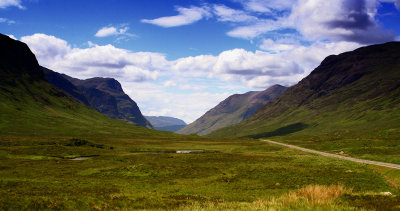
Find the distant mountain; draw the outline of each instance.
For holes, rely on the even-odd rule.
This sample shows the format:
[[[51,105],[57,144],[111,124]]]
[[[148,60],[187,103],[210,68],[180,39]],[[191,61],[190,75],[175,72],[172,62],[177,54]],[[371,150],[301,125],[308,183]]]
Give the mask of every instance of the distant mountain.
[[[400,42],[391,42],[385,44],[363,47],[350,52],[329,56],[323,60],[321,64],[296,85],[290,88],[278,98],[262,107],[256,114],[247,120],[237,125],[216,131],[209,136],[216,137],[245,137],[262,138],[276,136],[291,136],[297,140],[311,140],[315,137],[323,137],[332,141],[341,139],[352,140],[358,140],[362,138],[370,140],[397,140],[400,133]]]
[[[169,131],[175,132],[181,129],[187,125],[183,120],[177,118],[164,116],[145,116],[145,117],[151,124],[154,128],[158,130]]]
[[[129,96],[125,94],[119,82],[112,78],[92,78],[84,80],[73,78],[67,75],[55,72],[46,68],[43,68],[47,80],[51,83],[65,92],[80,102],[93,108],[103,114],[114,119],[119,119],[133,123],[136,125],[151,128],[151,124],[143,117],[137,105]]]
[[[205,135],[215,130],[235,124],[239,123],[247,119],[253,115],[260,107],[271,101],[283,93],[286,89],[288,88],[280,85],[275,85],[263,91],[254,91],[248,92],[244,94],[236,94],[229,97],[210,110],[198,119],[184,128],[178,131],[178,133],[185,134],[190,134],[195,133],[201,135]]]

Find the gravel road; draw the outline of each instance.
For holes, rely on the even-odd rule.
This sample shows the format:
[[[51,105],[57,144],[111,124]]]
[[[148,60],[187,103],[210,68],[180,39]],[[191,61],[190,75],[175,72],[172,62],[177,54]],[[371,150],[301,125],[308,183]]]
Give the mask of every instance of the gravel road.
[[[397,169],[400,169],[400,165],[396,164],[380,162],[368,160],[360,159],[349,157],[334,154],[318,151],[309,149],[296,146],[292,145],[285,144],[269,140],[261,140],[265,142],[266,142],[283,146],[299,150],[303,151],[317,154],[328,157],[332,157],[342,159],[356,162],[361,163],[375,165],[380,166]]]

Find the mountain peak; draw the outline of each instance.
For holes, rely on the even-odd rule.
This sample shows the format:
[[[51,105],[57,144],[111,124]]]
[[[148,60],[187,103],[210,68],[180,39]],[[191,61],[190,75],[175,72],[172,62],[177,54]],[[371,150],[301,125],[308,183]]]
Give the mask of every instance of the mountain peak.
[[[2,82],[9,83],[13,80],[25,76],[32,80],[44,79],[44,75],[37,61],[35,56],[26,44],[17,40],[15,40],[5,35],[0,34],[0,47],[5,50],[0,51],[0,69],[3,71],[0,71],[0,75],[3,79]]]

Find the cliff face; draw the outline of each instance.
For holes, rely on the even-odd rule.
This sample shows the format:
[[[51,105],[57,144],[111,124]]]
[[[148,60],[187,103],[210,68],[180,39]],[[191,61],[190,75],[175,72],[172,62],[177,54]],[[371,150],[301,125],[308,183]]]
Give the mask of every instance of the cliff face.
[[[99,77],[82,80],[70,77],[66,75],[61,75],[66,79],[74,85],[86,98],[90,106],[98,111],[111,118],[124,120],[133,123],[138,126],[144,126],[142,127],[152,128],[151,124],[145,119],[136,103],[129,96],[125,94],[122,88],[120,83],[116,80],[112,78],[101,78]]]

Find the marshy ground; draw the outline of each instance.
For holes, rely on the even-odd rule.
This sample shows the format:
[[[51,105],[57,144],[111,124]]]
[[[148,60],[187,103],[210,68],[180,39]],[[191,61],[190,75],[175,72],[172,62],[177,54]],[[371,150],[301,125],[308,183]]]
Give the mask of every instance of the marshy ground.
[[[0,151],[0,209],[128,209],[156,209],[211,210],[240,209],[245,210],[304,209],[341,210],[395,208],[400,204],[398,175],[400,171],[324,157],[255,140],[231,140],[182,137],[178,138],[163,139],[95,138],[70,139],[66,138],[14,137],[2,137]],[[198,150],[202,153],[175,153],[179,150]],[[382,196],[381,192],[392,192],[392,196]]]

